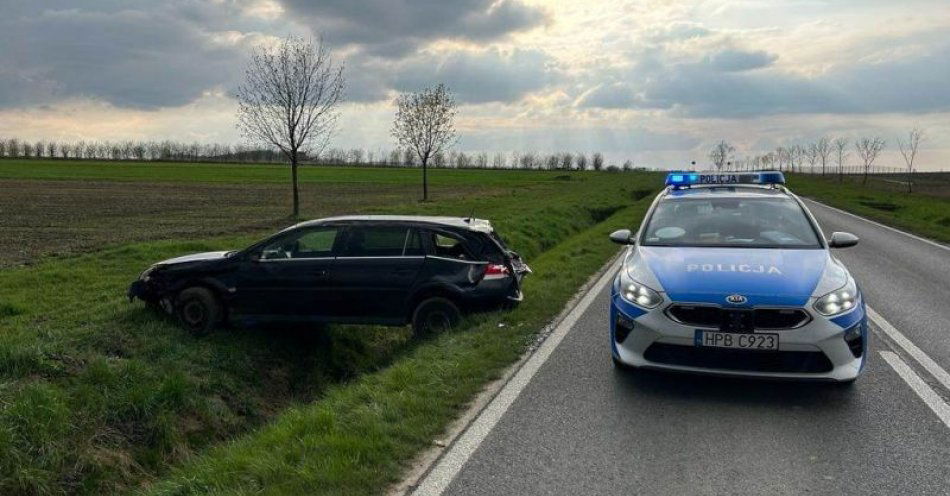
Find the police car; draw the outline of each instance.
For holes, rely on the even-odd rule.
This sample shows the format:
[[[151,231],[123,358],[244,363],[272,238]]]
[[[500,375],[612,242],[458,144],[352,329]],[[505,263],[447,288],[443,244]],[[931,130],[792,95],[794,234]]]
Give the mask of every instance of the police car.
[[[805,205],[786,188],[782,172],[767,171],[750,173],[673,172],[667,176],[665,189],[656,197],[636,235],[625,229],[609,235],[614,242],[630,245],[612,287],[610,311],[610,342],[614,364],[624,368],[651,368],[734,376],[828,380],[850,384],[864,369],[868,344],[867,320],[861,290],[845,266],[831,254],[830,249],[854,246],[859,238],[849,233],[835,232],[827,240]]]

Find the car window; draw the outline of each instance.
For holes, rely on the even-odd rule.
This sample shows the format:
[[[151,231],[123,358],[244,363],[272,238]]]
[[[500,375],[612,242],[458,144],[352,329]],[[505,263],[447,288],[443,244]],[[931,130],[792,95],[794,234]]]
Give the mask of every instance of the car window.
[[[291,236],[282,239],[267,246],[262,250],[261,259],[265,260],[282,259],[298,259],[331,257],[333,248],[339,229],[332,227],[303,230]]]
[[[433,254],[437,256],[462,260],[467,260],[471,258],[465,248],[463,238],[441,233],[430,233],[432,240]]]
[[[408,237],[406,240],[404,252],[404,256],[421,256],[425,255],[425,250],[422,243],[422,239],[418,230],[414,229],[411,229]]]
[[[368,226],[351,228],[347,237],[346,245],[341,256],[354,257],[369,257],[402,256],[407,240],[409,229],[405,227]]]
[[[734,246],[776,248],[819,248],[820,244],[816,233],[799,204],[790,198],[746,199],[731,198],[713,199],[681,199],[659,203],[652,215],[646,228],[643,244],[659,246]]]

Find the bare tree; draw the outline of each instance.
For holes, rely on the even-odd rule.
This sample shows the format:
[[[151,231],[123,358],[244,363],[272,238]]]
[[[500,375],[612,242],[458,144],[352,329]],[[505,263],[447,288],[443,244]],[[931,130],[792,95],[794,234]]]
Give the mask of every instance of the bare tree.
[[[832,149],[831,140],[826,136],[822,136],[813,146],[818,156],[819,161],[821,165],[821,174],[825,176],[826,168]]]
[[[836,156],[836,162],[838,170],[838,178],[840,183],[843,179],[843,174],[845,161],[849,153],[847,149],[849,141],[846,137],[837,137],[832,143]]]
[[[806,157],[807,151],[805,146],[801,145],[794,145],[789,148],[789,156],[791,167],[792,172],[796,172],[802,170],[803,161]]]
[[[531,151],[520,154],[519,163],[522,169],[534,169],[539,163],[539,159],[536,153]]]
[[[908,175],[908,193],[912,193],[912,183],[914,168],[914,164],[918,151],[919,145],[923,138],[923,133],[921,129],[915,126],[908,134],[906,143],[902,138],[898,138],[898,147],[907,167]]]
[[[604,160],[603,155],[599,152],[595,152],[592,157],[592,166],[595,171],[601,171],[604,165]]]
[[[423,170],[423,201],[428,201],[428,191],[427,172],[429,160],[435,155],[441,155],[444,150],[454,144],[458,138],[454,125],[457,108],[455,98],[443,84],[439,84],[433,88],[426,88],[419,92],[401,94],[395,99],[396,112],[391,133],[399,145],[412,150],[421,162]]]
[[[802,148],[804,157],[808,161],[810,170],[814,171],[815,167],[819,161],[820,156],[818,150],[817,143],[813,143],[809,145]]]
[[[883,149],[885,145],[885,141],[879,137],[865,137],[855,142],[855,147],[859,157],[861,158],[864,170],[863,184],[867,184],[868,175],[872,165]]]
[[[506,167],[506,158],[504,154],[498,151],[494,156],[492,162],[492,169],[501,169]]]
[[[487,152],[479,152],[475,157],[474,163],[476,168],[483,169],[487,169],[489,162],[489,157]]]
[[[790,159],[791,152],[788,147],[781,146],[776,148],[775,152],[776,156],[776,160],[780,171],[785,171],[789,169],[791,160]]]
[[[298,163],[302,151],[305,155],[315,149],[318,153],[328,144],[338,117],[338,105],[342,101],[344,88],[343,67],[334,64],[328,47],[320,39],[316,43],[295,37],[288,37],[275,46],[259,47],[253,50],[243,83],[238,89],[238,128],[246,139],[267,146],[276,147],[291,162],[293,197],[293,217],[299,216]]]
[[[560,168],[564,170],[570,170],[574,159],[574,155],[569,152],[565,152],[560,155]]]
[[[709,157],[715,166],[717,170],[721,170],[736,149],[731,145],[723,140],[716,144],[709,153]]]
[[[575,162],[578,170],[586,170],[588,161],[587,156],[583,153],[578,152],[576,156]]]

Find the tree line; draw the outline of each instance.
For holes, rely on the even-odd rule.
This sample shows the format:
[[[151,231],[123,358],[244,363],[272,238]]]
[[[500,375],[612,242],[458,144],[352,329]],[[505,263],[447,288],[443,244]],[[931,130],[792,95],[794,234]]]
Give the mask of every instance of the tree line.
[[[836,174],[840,182],[846,172],[855,168],[848,165],[852,151],[857,161],[855,166],[863,175],[862,184],[866,184],[875,163],[886,147],[886,140],[879,136],[868,136],[852,139],[845,137],[833,137],[823,136],[810,143],[796,144],[777,147],[774,151],[743,157],[737,157],[735,147],[723,139],[710,150],[708,157],[717,170],[766,170],[773,169],[790,172],[815,172],[824,175]],[[904,172],[912,176],[921,143],[924,139],[924,132],[918,127],[914,127],[904,136],[897,138],[898,150],[905,163]],[[908,192],[912,191],[913,180],[907,181]]]
[[[50,140],[29,141],[16,138],[0,138],[0,158],[68,159],[72,160],[184,162],[259,163],[288,163],[282,151],[238,144],[192,143],[169,141],[111,141],[81,140],[73,142]],[[530,151],[494,152],[441,151],[430,156],[429,165],[436,168],[568,170],[628,170],[639,169],[631,159],[618,164],[607,162],[602,153],[569,152],[543,153]],[[309,165],[342,165],[384,167],[416,167],[420,165],[417,153],[407,148],[383,150],[329,148],[318,154],[301,152],[299,163]]]

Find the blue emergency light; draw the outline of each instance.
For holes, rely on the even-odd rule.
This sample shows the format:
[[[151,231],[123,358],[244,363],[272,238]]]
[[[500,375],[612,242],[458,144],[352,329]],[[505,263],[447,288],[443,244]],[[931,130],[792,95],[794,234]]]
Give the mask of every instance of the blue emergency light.
[[[665,184],[676,188],[697,185],[720,185],[743,184],[772,185],[785,184],[785,179],[783,173],[779,171],[761,171],[738,173],[699,172],[691,171],[671,171],[666,178]]]

